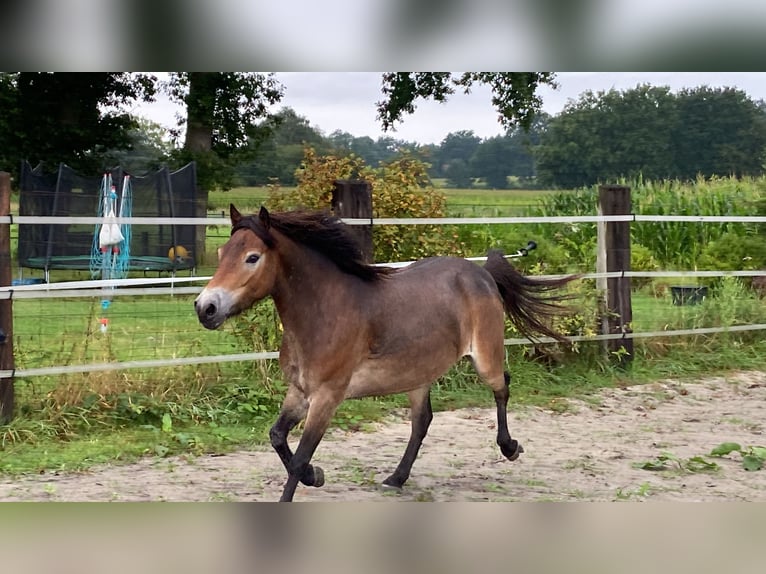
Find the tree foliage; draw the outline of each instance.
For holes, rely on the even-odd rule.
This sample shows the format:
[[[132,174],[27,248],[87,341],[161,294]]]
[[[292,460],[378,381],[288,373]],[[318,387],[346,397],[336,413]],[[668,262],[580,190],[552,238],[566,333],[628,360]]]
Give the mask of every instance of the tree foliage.
[[[270,107],[281,100],[283,89],[272,73],[172,73],[164,84],[151,74],[113,73],[21,73],[0,73],[0,169],[15,172],[21,159],[57,165],[61,161],[80,171],[94,173],[116,163],[134,162],[138,172],[165,162],[177,165],[196,159],[202,210],[208,189],[240,185],[261,185],[273,180],[292,186],[307,144],[320,154],[353,155],[372,168],[384,165],[404,155],[428,164],[428,174],[460,188],[478,184],[497,189],[510,185],[569,188],[639,176],[650,180],[762,174],[766,157],[766,106],[736,89],[703,86],[672,93],[668,87],[643,85],[627,91],[585,92],[553,119],[540,111],[539,86],[555,84],[552,73],[388,73],[383,75],[383,99],[376,105],[384,128],[390,128],[413,110],[420,99],[448,100],[451,95],[480,84],[491,86],[494,103],[506,133],[482,140],[468,128],[448,134],[439,144],[420,145],[386,136],[375,139],[339,131],[326,136],[289,107],[273,115]],[[187,128],[182,148],[169,149],[154,125],[142,124],[131,114],[137,103],[151,100],[160,88],[187,109],[174,135]]]
[[[713,88],[703,86],[680,91],[677,98],[674,121],[676,129],[672,130],[671,148],[675,158],[676,170],[673,176],[689,180],[700,174],[706,177],[713,175],[734,175],[738,177],[762,173],[766,157],[766,105],[762,102],[754,102],[743,91],[731,88]]]
[[[546,72],[468,72],[460,74],[427,72],[423,73],[403,72],[405,73],[384,73],[382,80],[382,91],[384,98],[377,103],[378,117],[385,130],[394,127],[395,123],[402,121],[404,114],[412,114],[415,110],[415,102],[419,99],[432,99],[444,103],[458,88],[467,94],[474,84],[487,84],[492,90],[491,102],[499,114],[499,121],[507,129],[519,125],[526,129],[530,126],[536,113],[540,110],[542,102],[537,92],[538,87],[545,84],[555,86],[554,74]]]
[[[151,101],[157,90],[157,77],[146,74],[114,73],[23,73],[4,73],[0,78],[0,105],[3,111],[0,127],[0,154],[1,168],[16,173],[20,160],[26,159],[33,163],[43,162],[55,167],[62,161],[75,169],[85,172],[99,171],[109,166],[105,164],[107,150],[131,148],[130,131],[136,127],[136,122],[127,110],[138,101]]]
[[[441,141],[438,152],[434,158],[433,166],[437,175],[441,177],[446,177],[454,187],[471,187],[472,180],[469,163],[476,152],[482,141],[472,130],[463,130],[450,133]]]
[[[162,165],[166,164],[173,153],[173,145],[164,127],[150,120],[143,118],[137,118],[133,127],[128,130],[127,134],[129,149],[119,148],[105,151],[105,160],[108,165],[120,165],[129,172],[135,174],[140,174],[159,169]]]
[[[183,148],[178,155],[180,160],[196,160],[198,164],[198,177],[201,189],[206,190],[216,187],[228,188],[233,185],[234,167],[252,154],[254,140],[264,138],[267,133],[258,128],[258,121],[268,116],[270,106],[281,100],[283,89],[273,74],[205,72],[173,72],[165,88],[173,100],[183,104],[186,109],[186,118],[181,120],[181,125],[185,124],[186,134]]]
[[[766,143],[766,112],[762,104],[754,102],[743,92],[730,88],[710,88],[706,86],[671,93],[669,88],[640,85],[628,91],[584,92],[577,101],[569,103],[561,113],[550,121],[536,150],[538,176],[542,184],[568,188],[583,186],[602,181],[614,181],[622,177],[658,180],[666,178],[693,179],[698,176],[729,175],[741,176],[762,173]]]
[[[339,152],[356,155],[362,159],[367,165],[376,166],[392,159],[398,154],[400,142],[391,137],[381,137],[376,140],[368,136],[355,136],[347,132],[336,130],[330,134],[328,139],[332,148]]]
[[[262,121],[257,128],[262,135],[249,140],[250,158],[238,166],[237,171],[238,183],[248,186],[265,185],[276,181],[284,185],[296,185],[295,171],[302,161],[305,146],[311,146],[323,153],[330,150],[330,145],[326,138],[315,128],[311,126],[308,119],[299,115],[291,108],[285,107],[272,116]]]

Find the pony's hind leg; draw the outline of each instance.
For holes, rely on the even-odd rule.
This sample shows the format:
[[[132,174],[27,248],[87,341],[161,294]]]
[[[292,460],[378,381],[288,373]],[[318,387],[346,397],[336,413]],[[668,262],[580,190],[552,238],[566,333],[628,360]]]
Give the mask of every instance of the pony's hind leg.
[[[284,400],[279,416],[270,430],[270,440],[274,449],[279,456],[286,470],[290,471],[290,465],[294,455],[288,444],[288,436],[291,430],[301,421],[305,418],[308,407],[308,403],[302,395],[296,388],[291,386]],[[300,482],[307,486],[321,487],[324,483],[324,474],[321,468],[309,464],[300,478]]]
[[[403,457],[393,474],[383,481],[384,486],[396,488],[401,488],[409,477],[411,469],[433,418],[430,396],[430,385],[415,390],[408,393],[411,411],[411,435]]]
[[[504,372],[502,389],[498,391],[493,389],[497,410],[498,429],[497,436],[497,443],[505,457],[511,461],[516,460],[524,450],[522,446],[516,440],[512,439],[508,429],[507,418],[507,405],[509,398],[509,392],[510,376],[508,372]]]
[[[509,398],[509,391],[510,377],[509,373],[502,370],[502,364],[504,352],[494,353],[498,357],[494,360],[483,360],[480,354],[475,354],[471,356],[474,366],[479,374],[493,391],[497,412],[497,437],[496,441],[503,455],[510,461],[516,460],[524,450],[518,442],[511,437],[508,427],[507,416],[507,405]]]

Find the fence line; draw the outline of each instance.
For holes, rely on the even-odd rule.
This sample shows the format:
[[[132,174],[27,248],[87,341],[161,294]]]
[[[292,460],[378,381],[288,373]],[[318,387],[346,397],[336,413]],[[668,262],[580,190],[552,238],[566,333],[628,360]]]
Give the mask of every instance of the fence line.
[[[766,223],[766,216],[736,216],[650,215],[628,214],[624,215],[541,216],[483,217],[459,218],[446,217],[432,218],[344,218],[340,220],[349,225],[441,225],[500,224],[579,223],[618,222],[680,222],[703,223]],[[231,226],[230,219],[217,217],[116,217],[107,221],[111,223],[137,225],[186,225]],[[65,225],[74,224],[91,224],[95,225],[107,223],[106,218],[95,216],[0,216],[0,224],[16,223],[21,224]]]
[[[111,292],[109,296],[184,294],[198,293],[203,287],[175,285],[207,281],[211,277],[173,277],[169,278],[140,278],[136,279],[80,281],[33,285],[7,286],[0,287],[0,299],[21,298],[102,297],[104,287],[121,287]],[[385,218],[377,219],[343,218],[344,223],[351,225],[447,225],[480,224],[583,223],[612,222],[653,222],[766,223],[766,216],[647,216],[630,214],[620,215],[533,217],[422,218]],[[143,368],[168,367],[195,364],[263,360],[272,360],[278,357],[278,352],[261,352],[212,356],[59,366],[12,370],[0,370],[0,379]],[[766,324],[633,333],[629,332],[590,336],[570,336],[572,342],[582,342],[764,330]],[[706,277],[737,276],[750,277],[766,275],[764,270],[741,270],[737,271],[675,271],[590,273],[581,275],[582,279],[633,277]],[[163,218],[131,217],[117,218],[117,222],[135,225],[185,225],[230,226],[230,219],[221,217],[191,218]],[[64,217],[0,216],[0,224],[99,224],[105,221],[103,217]],[[505,339],[505,345],[533,344],[528,339]],[[413,262],[381,263],[382,266],[403,267]],[[537,342],[548,343],[553,339],[541,338]],[[471,260],[482,261],[485,257],[472,257]],[[150,285],[167,285],[158,288]]]
[[[104,288],[120,287],[110,292],[110,296],[139,296],[196,294],[202,290],[203,286],[175,287],[175,283],[206,282],[210,280],[211,276],[164,278],[148,278],[76,281],[0,287],[0,299],[39,299],[102,296]],[[580,279],[618,278],[624,277],[629,278],[683,277],[696,278],[733,277],[755,277],[766,276],[766,270],[753,270],[719,271],[632,271],[589,273],[579,274]],[[413,264],[409,262],[381,263],[376,265],[398,268]],[[543,279],[555,279],[565,277],[560,274],[534,276]],[[482,261],[487,257],[471,257],[467,260]],[[153,285],[166,285],[170,287],[149,287]]]
[[[10,370],[0,370],[0,379],[15,377],[19,378],[68,374],[125,370],[139,368],[148,368],[171,367],[189,365],[278,359],[279,351],[258,352],[169,359],[161,359],[60,366]],[[567,337],[573,342],[592,342],[627,339],[677,336],[766,330],[766,323],[725,327],[717,327],[647,332],[632,332],[587,336],[583,335]],[[557,343],[555,339],[543,337],[533,341],[521,338],[504,339],[505,346]]]

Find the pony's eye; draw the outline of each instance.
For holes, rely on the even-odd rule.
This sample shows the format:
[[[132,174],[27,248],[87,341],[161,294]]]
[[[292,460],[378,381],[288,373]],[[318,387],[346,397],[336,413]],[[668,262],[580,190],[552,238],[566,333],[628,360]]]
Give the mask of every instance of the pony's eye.
[[[250,264],[254,264],[257,263],[260,258],[260,256],[256,254],[250,254],[246,259],[246,263]]]

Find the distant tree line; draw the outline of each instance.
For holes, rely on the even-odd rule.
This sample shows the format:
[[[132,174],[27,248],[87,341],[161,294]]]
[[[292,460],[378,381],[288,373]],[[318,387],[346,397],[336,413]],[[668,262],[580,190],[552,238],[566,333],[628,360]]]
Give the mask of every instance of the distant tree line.
[[[535,152],[538,181],[544,185],[569,188],[625,177],[631,178],[641,176],[646,179],[675,179],[688,180],[696,177],[757,175],[763,173],[766,156],[766,104],[762,101],[753,101],[743,91],[731,88],[712,88],[704,86],[672,94],[668,88],[642,85],[628,91],[585,92],[548,123],[540,137],[540,143]]]
[[[252,159],[240,165],[236,171],[241,185],[254,186],[276,181],[284,185],[294,185],[296,181],[295,171],[303,156],[303,148],[308,145],[322,154],[348,155],[352,154],[363,159],[366,164],[373,167],[406,154],[430,164],[429,177],[444,179],[452,187],[467,188],[476,185],[504,189],[516,181],[516,185],[527,187],[534,184],[535,169],[531,146],[539,143],[539,120],[535,121],[529,133],[517,127],[506,134],[482,140],[471,129],[448,134],[440,144],[423,145],[386,136],[375,139],[368,136],[358,136],[342,131],[335,131],[326,136],[290,108],[284,108],[267,122],[270,133],[265,139],[253,142]]]
[[[521,127],[510,128],[505,134],[483,139],[469,129],[450,133],[438,144],[421,145],[388,137],[373,138],[336,131],[326,136],[289,108],[283,109],[270,126],[273,133],[254,150],[253,160],[238,167],[238,175],[243,185],[261,185],[275,178],[285,185],[293,185],[304,143],[323,153],[355,154],[373,167],[406,152],[428,163],[430,177],[444,179],[449,186],[463,188],[478,186],[497,189],[543,187],[570,188],[629,178],[690,180],[699,177],[763,174],[766,160],[766,103],[753,100],[738,89],[700,87],[672,93],[669,88],[641,85],[627,91],[585,92],[554,118],[540,111],[526,130]]]

